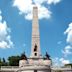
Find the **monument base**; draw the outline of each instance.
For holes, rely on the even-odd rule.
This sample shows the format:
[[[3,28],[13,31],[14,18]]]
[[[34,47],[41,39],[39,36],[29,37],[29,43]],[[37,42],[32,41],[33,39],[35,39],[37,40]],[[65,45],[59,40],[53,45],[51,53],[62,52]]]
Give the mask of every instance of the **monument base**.
[[[44,65],[25,65],[24,67],[20,67],[18,71],[17,69],[17,72],[51,72],[51,70],[50,66]]]

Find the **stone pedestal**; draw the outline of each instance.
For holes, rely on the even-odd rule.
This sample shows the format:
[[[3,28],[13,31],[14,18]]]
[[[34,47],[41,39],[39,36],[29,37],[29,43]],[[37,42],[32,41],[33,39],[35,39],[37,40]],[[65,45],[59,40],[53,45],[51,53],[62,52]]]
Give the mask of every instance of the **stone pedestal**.
[[[18,71],[16,72],[51,72],[51,70],[49,66],[45,65],[25,65],[24,67],[20,67]]]

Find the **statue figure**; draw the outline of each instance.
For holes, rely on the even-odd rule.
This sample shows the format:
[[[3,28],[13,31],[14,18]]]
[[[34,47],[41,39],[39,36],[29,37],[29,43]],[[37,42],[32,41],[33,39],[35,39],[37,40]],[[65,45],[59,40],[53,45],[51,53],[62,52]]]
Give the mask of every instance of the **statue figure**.
[[[47,60],[48,58],[50,61],[50,56],[46,51],[46,56],[45,54]]]
[[[27,60],[27,58],[25,54],[25,53],[26,52],[22,53],[21,58],[21,60],[24,60],[22,59]]]

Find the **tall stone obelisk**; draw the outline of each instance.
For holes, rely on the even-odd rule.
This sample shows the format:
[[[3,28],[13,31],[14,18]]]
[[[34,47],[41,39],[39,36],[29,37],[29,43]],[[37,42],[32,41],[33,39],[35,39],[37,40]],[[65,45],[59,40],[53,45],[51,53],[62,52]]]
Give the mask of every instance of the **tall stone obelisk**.
[[[19,62],[19,69],[16,71],[25,72],[51,72],[51,67],[50,69],[51,63],[51,61],[48,54],[46,53],[47,54],[43,57],[41,56],[40,45],[40,40],[39,29],[38,16],[38,10],[37,6],[34,6],[33,9],[33,16],[32,29],[32,40],[31,43],[32,43],[31,47],[32,45],[31,49],[31,53],[30,58],[26,58],[28,57],[24,54],[23,53],[22,58]]]
[[[39,29],[38,16],[38,9],[35,5],[33,8],[33,15],[32,28],[32,43],[31,47],[32,45],[31,50],[31,57],[34,58],[40,58],[40,40]]]

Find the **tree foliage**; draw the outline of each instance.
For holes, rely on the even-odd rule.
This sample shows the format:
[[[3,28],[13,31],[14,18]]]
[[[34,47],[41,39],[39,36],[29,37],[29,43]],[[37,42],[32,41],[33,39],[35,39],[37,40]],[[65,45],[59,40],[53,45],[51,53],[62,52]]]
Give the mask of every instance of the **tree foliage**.
[[[60,70],[56,71],[59,72],[63,72]]]
[[[0,67],[3,66],[7,66],[8,64],[5,59],[6,58],[1,59],[0,57]]]
[[[65,64],[65,66],[71,66],[72,69],[72,63],[68,63],[70,64]]]
[[[0,57],[0,68],[2,66],[2,62]]]
[[[18,66],[19,64],[20,56],[10,56],[12,57],[8,57],[9,65],[10,66]]]
[[[19,60],[21,59],[22,55],[21,56],[17,55],[19,56],[11,56],[7,58],[9,59],[5,60],[5,58],[1,58],[3,59],[0,58],[0,68],[2,66],[19,66]]]

